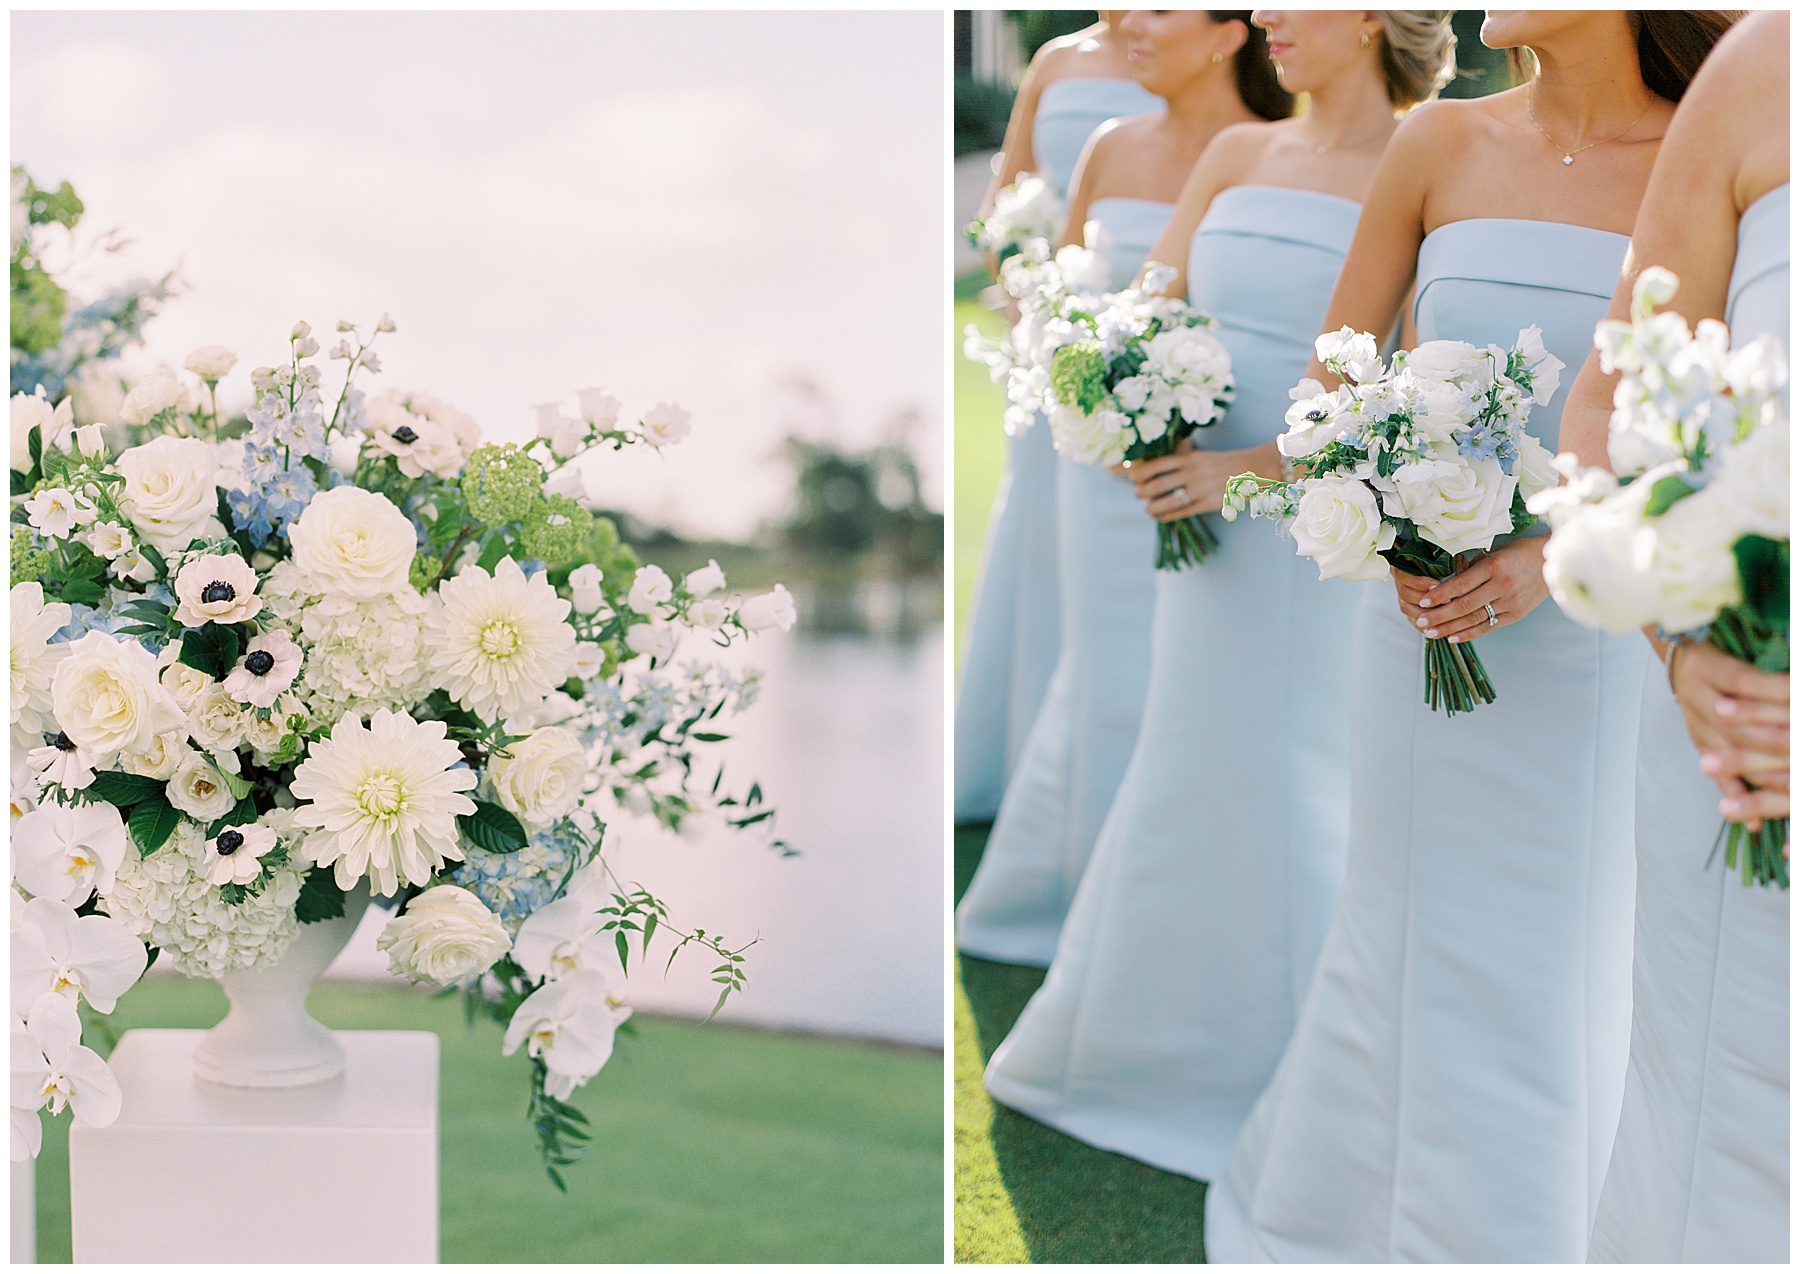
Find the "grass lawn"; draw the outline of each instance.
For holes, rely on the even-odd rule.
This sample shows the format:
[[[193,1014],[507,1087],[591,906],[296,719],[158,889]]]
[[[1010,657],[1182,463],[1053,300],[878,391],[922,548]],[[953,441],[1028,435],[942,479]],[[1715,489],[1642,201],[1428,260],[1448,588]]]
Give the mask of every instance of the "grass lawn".
[[[964,635],[993,500],[1004,470],[1006,442],[1002,422],[1006,402],[1003,387],[990,381],[986,367],[961,357],[964,327],[974,322],[992,336],[1004,329],[1002,317],[971,299],[958,299],[954,307],[953,332],[956,368],[954,382],[954,605],[955,613],[954,648],[958,671],[964,647]],[[959,282],[958,298],[971,290],[967,282]]]
[[[429,1029],[440,1036],[440,1255],[443,1262],[939,1262],[942,1258],[942,1059],[927,1051],[641,1016],[613,1061],[574,1098],[593,1122],[596,1148],[565,1173],[570,1193],[563,1197],[545,1180],[525,1118],[525,1057],[500,1057],[500,1028],[488,1022],[465,1027],[460,1002],[401,989],[327,983],[308,1002],[313,1014],[333,1029]],[[226,1000],[217,984],[156,977],[128,994],[111,1017],[121,1031],[137,1026],[206,1027],[223,1017]],[[69,1262],[66,1117],[47,1121],[38,1171],[38,1250],[42,1262]]]
[[[1044,971],[958,956],[955,1023],[954,1248],[958,1263],[1202,1262],[1203,1184],[1087,1145],[992,1102],[980,1083],[984,1065],[1042,980]],[[959,899],[978,862],[989,829],[973,825],[956,829],[955,880]]]

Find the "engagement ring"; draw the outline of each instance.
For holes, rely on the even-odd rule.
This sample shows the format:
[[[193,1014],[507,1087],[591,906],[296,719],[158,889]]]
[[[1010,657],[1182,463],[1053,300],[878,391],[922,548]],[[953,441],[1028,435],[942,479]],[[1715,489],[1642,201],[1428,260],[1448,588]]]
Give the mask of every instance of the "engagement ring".
[[[1184,486],[1179,486],[1171,493],[1179,499],[1181,506],[1185,506],[1191,502]]]
[[[1487,614],[1488,624],[1490,628],[1497,625],[1497,618],[1496,613],[1491,603],[1485,603],[1484,608]]]

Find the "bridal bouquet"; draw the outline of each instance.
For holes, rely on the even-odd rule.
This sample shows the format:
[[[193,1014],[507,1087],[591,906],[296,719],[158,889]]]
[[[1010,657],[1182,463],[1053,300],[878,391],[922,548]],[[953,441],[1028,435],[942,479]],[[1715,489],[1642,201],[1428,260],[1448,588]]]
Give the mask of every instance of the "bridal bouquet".
[[[1532,406],[1547,403],[1558,387],[1562,363],[1546,351],[1537,327],[1525,328],[1510,351],[1455,341],[1430,341],[1383,364],[1374,337],[1345,328],[1317,338],[1318,357],[1344,383],[1332,392],[1310,378],[1296,387],[1278,448],[1294,469],[1292,482],[1241,475],[1228,482],[1223,515],[1230,521],[1241,511],[1282,520],[1301,554],[1318,562],[1321,578],[1387,579],[1390,567],[1442,580],[1455,572],[1459,555],[1489,550],[1498,537],[1523,531],[1537,520],[1526,508],[1527,498],[1559,481],[1550,453],[1524,428]],[[1425,640],[1426,704],[1451,716],[1494,700],[1494,691],[1472,643]]]
[[[965,231],[971,244],[983,253],[992,253],[1002,265],[1021,250],[1032,239],[1052,241],[1057,237],[1063,213],[1062,202],[1053,187],[1038,174],[1026,172],[996,195],[993,208],[987,216],[970,222]]]
[[[1678,314],[1654,312],[1673,298],[1678,280],[1664,269],[1643,271],[1634,288],[1631,321],[1601,323],[1595,337],[1605,369],[1620,373],[1607,447],[1614,472],[1579,469],[1570,455],[1557,458],[1571,482],[1536,496],[1531,506],[1555,528],[1545,553],[1545,578],[1561,609],[1580,623],[1618,633],[1654,625],[1666,636],[1707,642],[1765,672],[1789,669],[1789,430],[1782,390],[1788,381],[1785,353],[1776,339],[1764,335],[1734,351],[1725,325],[1704,319],[1692,333]],[[1756,833],[1729,821],[1719,832],[1729,869],[1741,869],[1743,882],[1787,886],[1787,819],[1765,821]]]
[[[357,377],[380,370],[374,340],[394,327],[384,317],[367,336],[346,322],[331,356],[347,366],[335,404],[323,394],[318,342],[304,322],[292,329],[286,362],[250,372],[255,401],[245,420],[224,421],[213,404],[236,356],[215,345],[187,359],[194,383],[165,368],[134,386],[115,425],[72,426],[68,403],[20,393],[12,398],[13,1066],[13,1157],[35,1154],[41,1108],[104,1124],[118,1113],[119,1091],[103,1061],[80,1044],[77,1002],[106,1013],[160,950],[186,975],[215,978],[277,962],[303,926],[345,915],[347,897],[370,893],[394,913],[379,941],[399,975],[460,991],[505,1027],[504,1053],[525,1049],[532,1062],[531,1116],[553,1181],[586,1133],[567,1097],[605,1064],[626,1009],[616,997],[629,960],[646,956],[657,934],[712,950],[723,998],[743,985],[743,948],[671,927],[661,901],[614,879],[601,852],[606,820],[641,814],[679,831],[701,817],[765,829],[772,815],[756,785],[740,797],[696,772],[721,717],[751,703],[757,683],[708,662],[673,662],[687,635],[724,645],[796,618],[786,588],[741,600],[714,563],[679,580],[637,559],[577,498],[576,460],[594,448],[669,447],[690,430],[687,413],[663,403],[634,419],[602,391],[582,390],[576,415],[547,404],[528,443],[485,443],[470,416],[422,392],[363,393]]]

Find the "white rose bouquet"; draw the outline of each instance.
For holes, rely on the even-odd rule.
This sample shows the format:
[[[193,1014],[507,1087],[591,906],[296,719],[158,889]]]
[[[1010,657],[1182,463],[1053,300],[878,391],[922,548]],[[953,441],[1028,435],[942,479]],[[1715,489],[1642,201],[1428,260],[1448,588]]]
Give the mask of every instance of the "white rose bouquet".
[[[1533,406],[1547,403],[1559,386],[1562,363],[1546,351],[1537,327],[1523,330],[1511,351],[1454,341],[1431,341],[1382,363],[1374,337],[1347,328],[1318,337],[1317,355],[1344,383],[1332,392],[1310,378],[1295,388],[1278,447],[1295,474],[1290,482],[1240,475],[1228,483],[1223,515],[1229,520],[1241,513],[1281,519],[1302,554],[1318,562],[1321,578],[1386,579],[1391,566],[1440,580],[1454,573],[1461,555],[1487,551],[1499,537],[1524,531],[1536,521],[1525,501],[1558,481],[1551,455],[1524,427]],[[1453,716],[1496,696],[1473,644],[1425,639],[1426,703]]]
[[[1707,642],[1765,672],[1789,669],[1789,426],[1783,391],[1789,376],[1784,349],[1767,335],[1734,350],[1725,325],[1704,319],[1692,333],[1679,314],[1655,312],[1674,297],[1678,280],[1667,270],[1651,267],[1635,283],[1630,322],[1602,322],[1594,336],[1605,369],[1620,374],[1607,446],[1613,471],[1579,469],[1572,454],[1556,458],[1570,482],[1534,497],[1530,506],[1554,527],[1545,555],[1545,577],[1555,600],[1576,622],[1618,633],[1654,625],[1667,638]],[[1788,886],[1787,819],[1765,821],[1756,833],[1729,821],[1720,830],[1728,869],[1741,870],[1743,882]]]
[[[1052,241],[1057,237],[1063,216],[1063,205],[1054,188],[1036,173],[1023,173],[996,195],[993,210],[985,217],[971,221],[965,229],[969,242],[980,251],[993,254],[1002,265],[1021,250],[1032,239]]]
[[[786,588],[742,600],[713,562],[677,581],[621,544],[613,526],[564,493],[573,462],[595,448],[667,447],[689,430],[685,411],[660,403],[636,423],[604,392],[582,391],[575,416],[549,403],[530,442],[486,445],[469,416],[424,393],[362,394],[356,380],[379,369],[373,342],[394,327],[384,317],[367,336],[347,323],[332,356],[348,366],[329,411],[308,325],[293,328],[286,364],[250,372],[255,402],[241,422],[218,416],[215,387],[236,359],[214,346],[187,360],[206,392],[159,371],[125,399],[139,442],[111,456],[103,430],[65,432],[65,412],[40,395],[15,395],[12,544],[14,1154],[35,1153],[40,1108],[71,1105],[90,1123],[117,1113],[117,1085],[70,1025],[77,998],[105,1013],[160,949],[189,976],[214,977],[278,960],[301,926],[344,915],[346,893],[364,883],[394,915],[380,943],[400,975],[459,988],[533,1057],[532,1117],[552,1179],[584,1137],[568,1096],[610,1056],[620,979],[658,935],[712,950],[725,996],[744,986],[743,953],[712,934],[673,928],[659,899],[614,880],[601,851],[607,821],[644,816],[679,832],[706,818],[767,833],[774,815],[755,783],[744,794],[690,777],[728,715],[752,703],[758,679],[706,661],[673,662],[692,633],[720,646],[796,620]],[[36,1086],[21,1099],[21,1064]]]

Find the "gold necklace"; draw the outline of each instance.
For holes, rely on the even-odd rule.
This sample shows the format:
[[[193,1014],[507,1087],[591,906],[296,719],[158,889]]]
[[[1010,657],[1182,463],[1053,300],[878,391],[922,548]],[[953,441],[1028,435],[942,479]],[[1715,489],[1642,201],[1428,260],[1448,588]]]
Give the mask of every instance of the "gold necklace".
[[[1655,99],[1653,94],[1651,100],[1639,114],[1621,130],[1609,136],[1600,138],[1572,150],[1564,150],[1536,119],[1532,107],[1532,85],[1527,85],[1525,104],[1528,119],[1553,148],[1562,153],[1561,163],[1566,166],[1572,165],[1575,156],[1590,148],[1609,141],[1615,140],[1631,130],[1647,113]]]
[[[1359,142],[1364,139],[1351,139],[1347,138],[1333,145],[1314,145],[1313,150],[1316,155],[1323,155],[1352,145],[1354,141]],[[1388,125],[1384,136],[1391,136],[1393,131],[1393,125]],[[1371,136],[1368,140],[1374,140]]]

